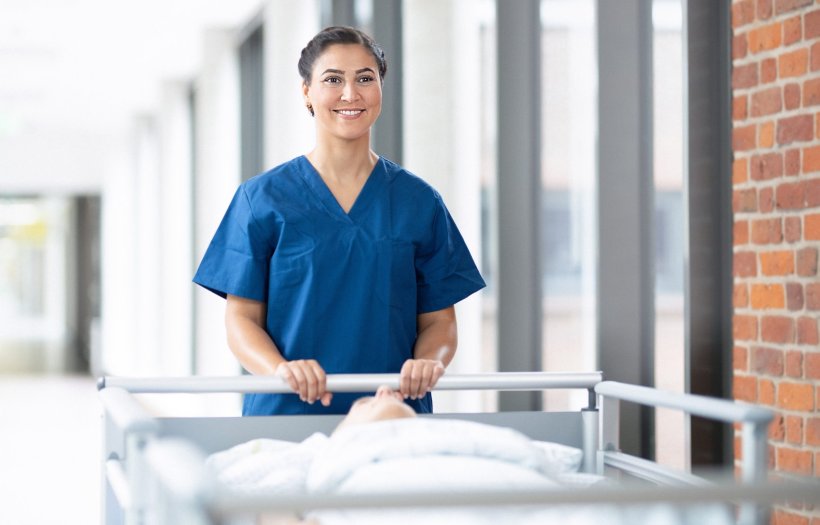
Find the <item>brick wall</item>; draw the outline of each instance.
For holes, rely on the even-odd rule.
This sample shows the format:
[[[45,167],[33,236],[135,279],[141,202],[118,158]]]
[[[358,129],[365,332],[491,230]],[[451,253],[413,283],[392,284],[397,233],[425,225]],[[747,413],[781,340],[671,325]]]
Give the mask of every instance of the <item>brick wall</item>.
[[[734,319],[734,398],[766,405],[776,410],[777,417],[770,429],[770,465],[774,471],[820,476],[820,344],[817,327],[820,319],[820,276],[818,272],[818,252],[820,248],[820,1],[806,0],[732,0],[733,53],[733,105]],[[777,509],[772,518],[775,523],[820,525],[820,510],[790,506]],[[735,456],[740,453],[739,435],[736,436]]]

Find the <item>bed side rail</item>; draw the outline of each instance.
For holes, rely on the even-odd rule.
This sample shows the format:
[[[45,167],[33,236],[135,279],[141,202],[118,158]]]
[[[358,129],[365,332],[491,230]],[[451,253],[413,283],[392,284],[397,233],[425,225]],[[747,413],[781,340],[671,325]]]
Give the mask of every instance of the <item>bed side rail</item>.
[[[287,382],[276,376],[245,376],[208,377],[198,376],[149,378],[108,376],[101,378],[98,383],[98,388],[103,389],[114,387],[121,388],[133,393],[293,393]],[[440,378],[433,390],[502,390],[507,391],[553,389],[563,388],[592,389],[604,379],[601,372],[566,373],[562,372],[505,372],[495,373],[446,375]],[[374,391],[383,384],[398,390],[400,374],[332,374],[327,376],[327,389],[332,392],[363,392]]]
[[[618,431],[619,401],[627,401],[654,407],[676,409],[689,414],[729,423],[737,423],[741,425],[743,440],[742,463],[744,481],[757,481],[766,479],[768,461],[767,434],[768,425],[773,419],[773,411],[758,406],[742,404],[737,402],[698,395],[677,393],[611,381],[605,381],[595,386],[595,391],[601,398],[601,413],[602,421],[600,450],[606,455],[616,456],[619,445]]]

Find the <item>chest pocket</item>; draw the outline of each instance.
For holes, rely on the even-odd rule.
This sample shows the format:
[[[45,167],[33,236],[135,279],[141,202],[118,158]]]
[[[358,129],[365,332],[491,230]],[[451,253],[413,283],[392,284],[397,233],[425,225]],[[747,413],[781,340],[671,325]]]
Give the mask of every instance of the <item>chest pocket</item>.
[[[414,264],[414,248],[412,244],[404,242],[386,239],[377,242],[377,266],[375,278],[376,297],[386,305],[415,312],[417,298],[415,265]]]

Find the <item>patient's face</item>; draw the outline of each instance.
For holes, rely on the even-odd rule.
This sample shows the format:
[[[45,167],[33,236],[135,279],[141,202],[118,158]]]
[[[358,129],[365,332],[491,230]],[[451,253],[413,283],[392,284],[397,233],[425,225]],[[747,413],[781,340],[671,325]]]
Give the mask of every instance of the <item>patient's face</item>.
[[[416,417],[415,411],[403,401],[402,395],[386,386],[381,386],[374,396],[363,397],[354,402],[348,414],[336,429],[346,425],[379,421],[383,420]]]

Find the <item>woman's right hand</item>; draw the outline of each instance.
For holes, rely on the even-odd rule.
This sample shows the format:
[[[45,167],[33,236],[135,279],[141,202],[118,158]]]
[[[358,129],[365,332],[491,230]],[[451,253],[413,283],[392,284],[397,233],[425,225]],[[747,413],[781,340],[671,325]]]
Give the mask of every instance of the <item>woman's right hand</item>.
[[[333,393],[326,391],[326,374],[317,361],[311,359],[304,360],[285,361],[279,364],[275,371],[275,375],[287,381],[289,385],[299,396],[302,401],[312,404],[316,401],[320,401],[323,406],[329,406]]]

